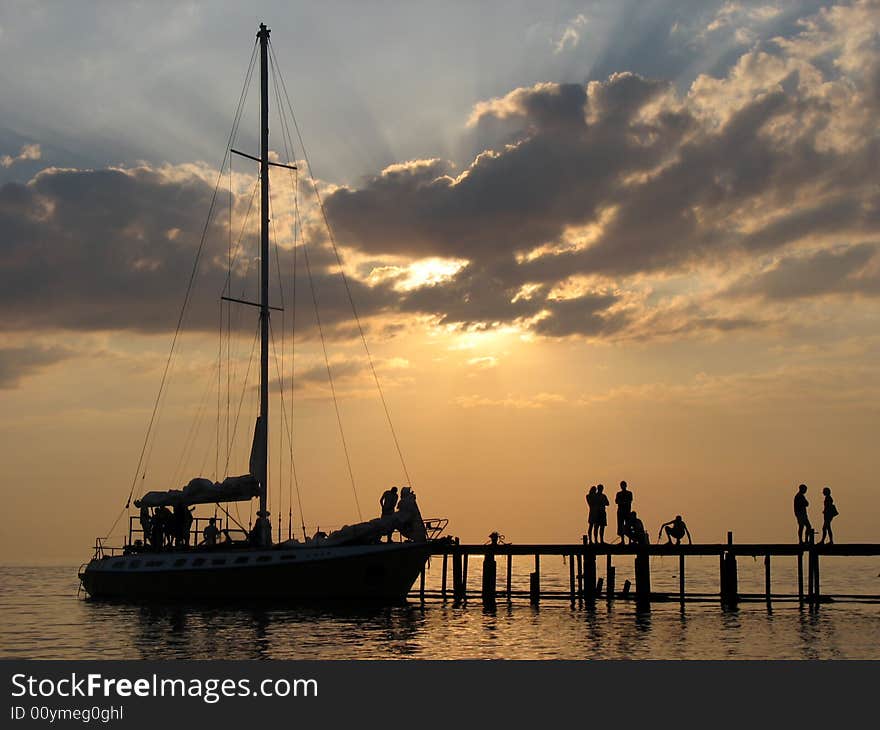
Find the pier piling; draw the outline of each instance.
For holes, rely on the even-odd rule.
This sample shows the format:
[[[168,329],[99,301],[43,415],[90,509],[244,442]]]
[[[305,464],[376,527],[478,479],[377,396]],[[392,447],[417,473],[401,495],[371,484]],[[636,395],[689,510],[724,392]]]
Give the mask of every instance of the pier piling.
[[[577,557],[577,580],[578,584],[577,589],[578,596],[582,601],[584,596],[583,585],[583,557],[581,553],[578,553],[576,557]]]
[[[536,553],[534,557],[534,561],[535,568],[534,572],[530,574],[530,599],[535,604],[539,603],[540,595],[540,554]]]
[[[643,606],[650,604],[651,589],[650,568],[649,556],[646,551],[640,550],[636,555],[635,562],[636,599],[639,604]]]
[[[414,600],[448,599],[450,591],[456,606],[466,603],[469,595],[467,586],[469,555],[482,556],[481,587],[470,591],[473,598],[480,589],[484,604],[489,605],[498,600],[497,563],[500,555],[506,556],[506,594],[508,602],[518,595],[536,604],[543,600],[583,601],[592,609],[603,594],[606,601],[635,599],[644,606],[654,601],[706,601],[710,596],[700,591],[688,593],[685,559],[689,556],[717,556],[719,560],[719,597],[723,608],[732,608],[743,602],[763,602],[770,609],[772,604],[787,601],[809,605],[812,611],[832,597],[821,595],[820,563],[822,556],[880,556],[880,544],[859,543],[826,545],[816,543],[813,535],[808,535],[804,544],[734,544],[731,533],[726,544],[661,544],[657,545],[595,544],[518,545],[514,544],[465,545],[455,542],[430,546],[430,555],[442,557],[442,574],[439,587],[427,588],[427,572],[422,571],[410,594]],[[739,594],[737,561],[739,556],[764,559],[764,586],[758,592]],[[652,592],[651,556],[678,558],[678,589]],[[772,584],[772,562],[778,557],[797,558],[797,585],[781,588]],[[512,584],[512,562],[515,555],[530,556],[534,561],[534,570],[529,573],[528,590],[514,590]],[[565,585],[565,569],[563,565],[561,586],[553,576],[541,584],[541,556],[568,559],[568,586]],[[635,579],[623,581],[622,591],[618,586],[616,572],[612,559],[614,555],[634,557]],[[833,599],[880,603],[880,595],[866,593],[834,595]],[[602,579],[597,574],[597,562],[600,556],[605,556],[605,570]],[[448,563],[452,561],[451,589]]]
[[[482,600],[484,606],[494,606],[496,602],[496,564],[494,555],[488,553],[484,558],[483,564],[482,585]]]
[[[463,557],[461,553],[457,551],[452,554],[453,564],[453,599],[455,603],[463,603],[464,597],[462,574]]]
[[[682,605],[685,601],[685,557],[683,552],[679,556],[679,598]]]
[[[588,547],[583,557],[584,563],[584,600],[590,603],[594,602],[596,597],[597,583],[596,552]]]

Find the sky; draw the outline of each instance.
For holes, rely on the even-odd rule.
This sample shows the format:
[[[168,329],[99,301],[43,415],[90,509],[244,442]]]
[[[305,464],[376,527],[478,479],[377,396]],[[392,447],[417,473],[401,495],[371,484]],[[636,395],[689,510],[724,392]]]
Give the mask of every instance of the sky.
[[[496,530],[515,542],[579,542],[586,529],[585,493],[592,484],[627,482],[653,539],[660,524],[681,513],[696,541],[791,541],[796,533],[791,501],[799,482],[807,483],[812,522],[821,525],[821,488],[830,485],[840,514],[834,523],[837,541],[879,541],[876,440],[880,411],[880,132],[880,2],[582,2],[61,3],[7,1],[0,6],[0,445],[0,491],[6,510],[0,553],[7,564],[86,560],[96,536],[125,534],[127,496],[245,472],[257,402],[253,310],[221,303],[220,295],[256,298],[255,164],[224,156],[260,21],[269,25],[280,93],[288,92],[305,149],[272,95],[271,156],[298,164],[298,175],[272,168],[272,219],[273,330],[270,510],[299,536],[376,516],[382,490],[411,482],[425,517],[447,517],[451,534],[480,543]],[[251,81],[233,146],[257,154],[257,85]],[[179,336],[173,339],[191,272],[195,273]],[[232,513],[246,523],[253,511],[241,504]],[[174,355],[152,418],[173,340]]]

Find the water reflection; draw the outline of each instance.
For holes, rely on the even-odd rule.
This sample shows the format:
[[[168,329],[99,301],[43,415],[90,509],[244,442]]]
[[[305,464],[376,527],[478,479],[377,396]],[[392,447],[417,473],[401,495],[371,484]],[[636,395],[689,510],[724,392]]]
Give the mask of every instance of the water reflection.
[[[75,573],[69,569],[0,569],[0,651],[4,657],[137,659],[188,658],[305,658],[312,659],[371,658],[517,658],[521,659],[658,658],[880,658],[880,606],[827,603],[817,613],[799,609],[796,603],[777,603],[769,613],[764,603],[741,604],[738,611],[723,611],[718,603],[654,604],[649,612],[639,611],[632,602],[597,603],[595,607],[548,601],[534,607],[526,601],[500,602],[490,610],[477,601],[459,607],[449,603],[408,604],[394,607],[322,605],[296,608],[259,605],[166,604],[160,605],[115,604],[75,599]]]

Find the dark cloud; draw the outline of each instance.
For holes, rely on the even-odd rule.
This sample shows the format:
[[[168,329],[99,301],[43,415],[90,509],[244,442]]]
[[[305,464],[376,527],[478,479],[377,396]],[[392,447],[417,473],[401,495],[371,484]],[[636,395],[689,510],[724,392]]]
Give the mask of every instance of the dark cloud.
[[[774,300],[785,300],[833,294],[859,294],[869,296],[880,296],[880,261],[877,254],[880,249],[876,244],[864,243],[834,250],[820,250],[807,255],[790,256],[780,259],[772,268],[757,275],[740,280],[731,286],[726,293],[736,296],[759,296]]]
[[[635,337],[654,316],[677,316],[653,328],[658,332],[741,329],[760,325],[761,318],[715,311],[708,305],[688,314],[638,295],[623,301],[601,292],[639,290],[639,277],[687,273],[696,279],[706,268],[757,266],[756,254],[781,256],[779,265],[750,283],[771,299],[799,296],[785,292],[871,293],[872,277],[857,271],[862,249],[816,255],[814,261],[791,256],[790,250],[869,240],[880,236],[880,196],[876,181],[880,150],[875,121],[880,91],[876,38],[843,43],[864,21],[868,5],[859,4],[799,25],[793,12],[730,4],[704,11],[693,22],[731,42],[741,28],[764,37],[771,27],[790,36],[758,43],[722,78],[698,77],[685,95],[670,82],[625,72],[584,84],[539,83],[475,105],[467,133],[482,149],[463,170],[436,158],[394,164],[355,187],[336,188],[325,197],[326,210],[340,245],[357,255],[359,276],[348,281],[358,310],[365,318],[378,314],[425,314],[448,324],[482,327],[520,321],[546,337]],[[144,167],[132,170],[47,170],[28,183],[0,187],[0,302],[3,329],[123,329],[158,332],[173,327],[210,200],[211,183],[183,169]],[[333,272],[334,256],[319,228],[307,228],[322,323],[331,337],[355,335],[345,288]],[[193,299],[187,325],[209,331],[216,327],[217,299],[224,286],[227,237],[223,199],[199,271],[199,296]],[[371,287],[366,276],[385,259],[455,258],[467,263],[448,279],[406,291],[393,276]],[[300,334],[315,334],[311,287],[300,264],[294,301]],[[255,298],[255,267],[241,265],[231,281],[233,296]],[[579,298],[560,300],[550,295],[573,277],[584,281]],[[668,21],[654,12],[644,28],[652,33]],[[289,271],[289,252],[281,266]]]
[[[549,316],[537,322],[533,328],[538,334],[556,337],[564,337],[574,335],[593,337],[607,336],[621,330],[630,321],[626,312],[609,313],[607,309],[619,301],[619,296],[611,294],[591,294],[579,297],[548,302]]]
[[[774,252],[795,245],[880,235],[880,197],[876,185],[880,142],[869,116],[877,95],[876,61],[869,47],[846,51],[840,41],[859,15],[826,16],[815,27],[797,24],[791,13],[747,8],[726,15],[731,32],[741,23],[790,29],[793,37],[743,54],[738,64],[725,79],[699,78],[685,98],[668,83],[628,73],[612,73],[607,80],[584,85],[541,83],[477,105],[470,121],[472,133],[486,149],[461,173],[436,160],[400,164],[354,188],[338,189],[326,201],[330,220],[344,244],[373,256],[452,257],[470,262],[448,282],[405,294],[400,307],[468,325],[534,319],[534,331],[547,336],[611,336],[646,318],[615,308],[616,315],[594,311],[594,294],[562,303],[547,298],[554,286],[574,276],[611,279],[624,288],[629,278],[642,274],[668,274],[747,261],[757,252]],[[702,313],[686,329],[727,330],[762,326],[760,318]],[[525,284],[539,285],[528,300],[517,295]],[[578,229],[592,228],[589,239],[578,244]],[[849,53],[844,63],[819,63]]]
[[[74,353],[67,348],[59,347],[29,346],[20,346],[18,347],[0,347],[0,389],[9,389],[17,387],[21,379],[37,372],[44,368],[72,357]]]
[[[0,326],[5,330],[129,330],[143,332],[167,331],[175,326],[210,205],[213,187],[200,176],[186,170],[143,167],[131,170],[45,170],[27,184],[9,183],[0,188]],[[225,195],[219,195],[186,319],[188,329],[217,331],[218,303],[227,281],[228,209]],[[336,262],[330,251],[318,245],[311,247],[310,259],[322,321],[329,333],[352,318],[344,285],[329,267]],[[291,282],[291,252],[280,248],[287,298],[296,289],[297,304],[304,309],[298,320],[301,335],[313,335],[315,324],[309,282],[300,250],[296,282]],[[252,253],[250,260],[238,259],[227,291],[236,298],[257,299],[256,241],[253,234],[242,241]],[[394,302],[390,291],[351,279],[350,287],[357,306],[366,315]],[[281,301],[274,269],[271,294],[276,305]],[[238,215],[248,207],[244,198],[235,202]]]

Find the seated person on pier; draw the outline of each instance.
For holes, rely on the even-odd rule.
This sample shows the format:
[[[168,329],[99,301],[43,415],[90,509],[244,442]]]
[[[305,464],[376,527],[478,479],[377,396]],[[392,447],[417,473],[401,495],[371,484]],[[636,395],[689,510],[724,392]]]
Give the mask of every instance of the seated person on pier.
[[[213,546],[217,544],[217,540],[220,534],[219,530],[216,526],[216,518],[212,517],[209,519],[209,523],[203,530],[203,537],[204,539],[202,544],[208,546]]]
[[[647,545],[649,541],[647,533],[642,522],[637,516],[637,512],[631,511],[626,522],[626,526],[627,536],[630,540],[630,544],[643,545]]]
[[[664,529],[667,537],[667,544],[671,544],[674,537],[676,544],[680,544],[682,537],[687,536],[689,544],[692,544],[691,536],[680,514],[675,516],[674,520],[667,522],[662,525],[658,534],[658,541]]]

